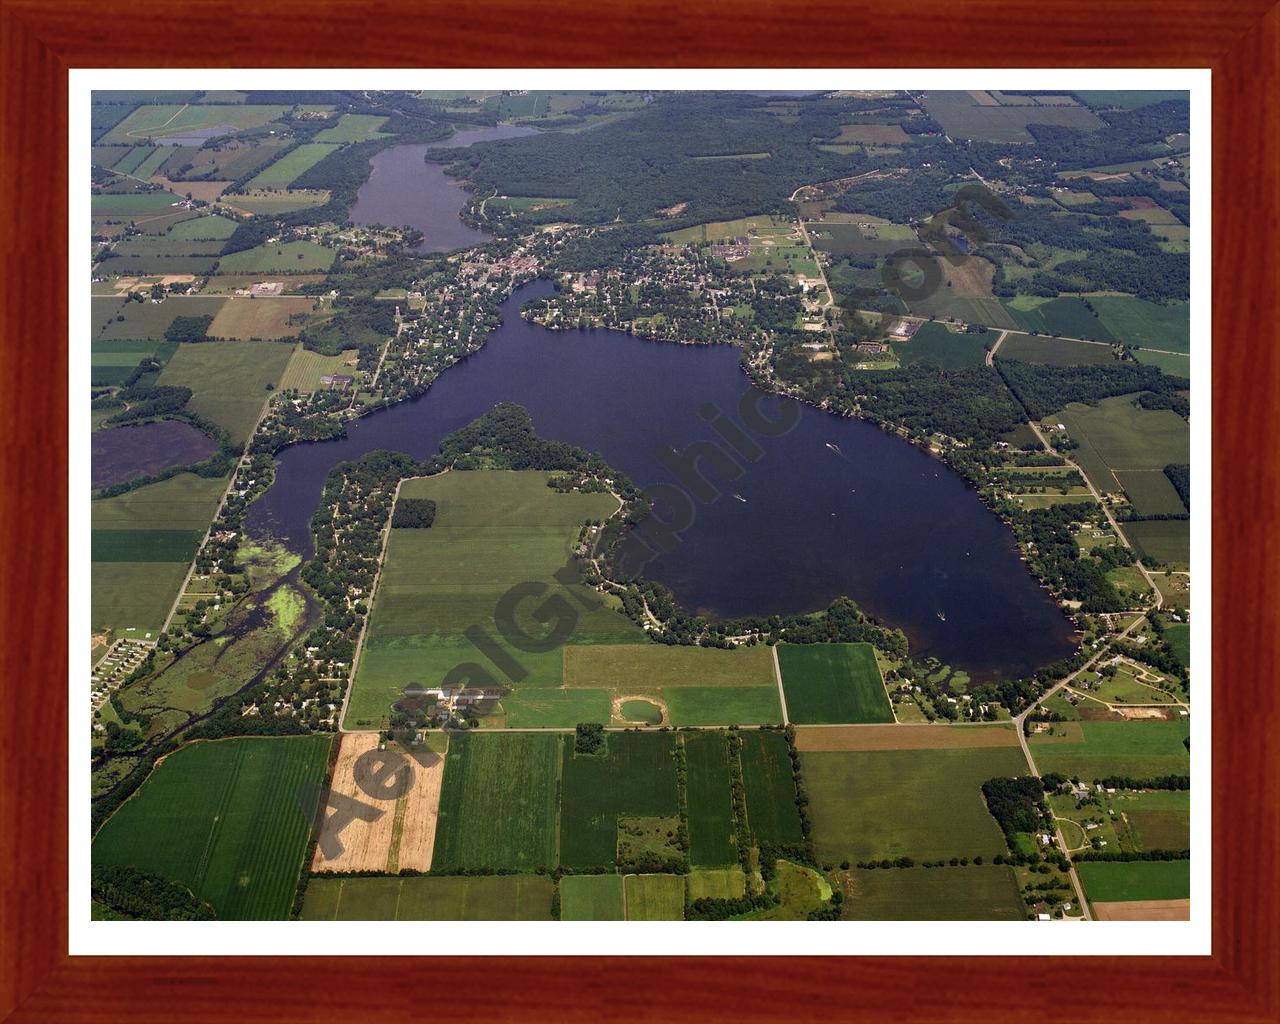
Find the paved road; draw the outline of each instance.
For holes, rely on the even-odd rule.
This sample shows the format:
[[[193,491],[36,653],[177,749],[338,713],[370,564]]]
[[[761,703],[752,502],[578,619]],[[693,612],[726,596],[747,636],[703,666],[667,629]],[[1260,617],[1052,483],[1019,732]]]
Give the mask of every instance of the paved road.
[[[1111,644],[1107,643],[1081,667],[1057,682],[1039,698],[1013,719],[1019,742],[1031,773],[1037,778],[1041,777],[1027,742],[1025,732],[1025,723],[1031,712],[1084,672],[1088,670],[1104,656],[1110,653]],[[1093,920],[1074,864],[1072,863],[1068,872],[1085,920]],[[1070,860],[1067,844],[1060,828],[1055,823],[1055,837],[1062,854]],[[1144,615],[1140,615],[1114,639],[1122,639],[1146,620]]]

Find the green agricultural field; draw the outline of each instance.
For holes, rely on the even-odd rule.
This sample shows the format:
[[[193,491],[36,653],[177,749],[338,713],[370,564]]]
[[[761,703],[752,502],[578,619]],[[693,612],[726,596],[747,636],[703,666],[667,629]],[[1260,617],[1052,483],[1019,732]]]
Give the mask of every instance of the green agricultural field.
[[[595,875],[563,875],[560,881],[561,921],[625,920],[623,877],[616,874]]]
[[[986,808],[980,786],[991,777],[1027,775],[1026,763],[1017,747],[970,747],[954,749],[807,751],[801,755],[803,775],[809,798],[815,848],[820,862],[859,861],[909,856],[917,860],[981,855],[988,859],[1005,850],[1004,836]]]
[[[234,233],[238,222],[229,218],[218,215],[200,217],[185,221],[173,226],[167,233],[167,238],[188,240],[211,239],[224,240]]]
[[[664,691],[672,726],[768,725],[782,723],[782,713],[776,685],[735,687],[717,686],[709,687],[693,686],[671,687]]]
[[[167,273],[203,276],[213,272],[217,262],[216,255],[193,256],[177,255],[159,255],[151,253],[142,255],[123,255],[110,259],[107,263],[98,265],[100,273],[105,268],[109,273],[120,276],[156,276]],[[186,243],[184,247],[195,247],[203,243]]]
[[[946,369],[956,369],[983,365],[987,343],[994,341],[995,335],[991,333],[986,334],[953,332],[939,322],[923,323],[910,340],[904,343],[893,343],[893,349],[898,355],[900,363],[905,366],[920,363],[933,365]]]
[[[1133,545],[1138,549],[1144,560],[1149,563],[1158,563],[1176,569],[1187,569],[1190,563],[1190,524],[1188,520],[1151,520],[1123,524],[1122,528]]]
[[[727,650],[686,646],[668,646],[649,643],[610,644],[598,643],[572,645],[564,647],[564,684],[568,689],[608,687],[616,697],[645,697],[666,705],[672,726],[692,726],[777,723],[782,721],[770,649],[764,645]]]
[[[98,141],[103,144],[113,144],[182,135],[211,128],[226,128],[229,133],[260,127],[283,116],[290,108],[279,105],[171,105],[144,105],[133,111]]]
[[[211,266],[226,242],[220,239],[189,239],[169,233],[155,235],[135,235],[121,241],[114,246],[112,250],[116,255],[104,265],[113,271],[117,264],[130,265],[149,260],[157,266],[149,273],[162,274],[173,272],[166,260],[179,257],[198,256],[206,258]],[[175,227],[193,222],[185,221]]]
[[[678,921],[684,919],[684,891],[685,885],[683,876],[672,874],[647,874],[643,875],[626,875],[625,880],[625,895],[626,919],[632,921]]]
[[[1191,633],[1189,624],[1174,624],[1165,626],[1164,636],[1174,655],[1184,667],[1190,667],[1190,645]]]
[[[777,649],[790,722],[801,724],[892,722],[894,718],[871,644],[825,644],[803,645],[779,644]]]
[[[347,725],[376,726],[410,681],[434,686],[452,669],[480,656],[462,633],[478,624],[527,672],[503,706],[509,726],[572,726],[581,720],[582,703],[599,710],[600,693],[562,689],[564,653],[580,644],[621,643],[643,638],[643,632],[590,590],[573,583],[567,596],[575,609],[594,602],[600,607],[581,614],[567,648],[540,653],[518,652],[501,639],[494,615],[500,597],[518,583],[543,580],[552,593],[564,595],[565,588],[553,576],[567,565],[582,523],[604,519],[618,507],[609,494],[560,494],[547,487],[548,472],[475,470],[403,481],[401,498],[433,498],[439,507],[431,530],[392,530],[347,715]],[[517,609],[516,622],[530,636],[544,636],[548,627],[534,619],[542,600],[524,600]],[[608,698],[591,721],[609,721]]]
[[[227,341],[181,344],[160,375],[158,384],[185,386],[194,392],[186,408],[226,429],[235,445],[243,444],[253,430],[269,396],[267,386],[277,387],[292,354],[293,345],[288,343]]]
[[[1134,471],[1120,471],[1115,474],[1129,500],[1140,515],[1147,516],[1166,514],[1184,514],[1188,511],[1166,474],[1161,470],[1138,470]]]
[[[617,858],[617,821],[619,817],[666,817],[678,814],[675,751],[675,735],[668,733],[608,732],[605,752],[591,755],[575,755],[573,736],[550,738],[563,742],[561,778],[560,861],[566,868],[611,867]]]
[[[325,204],[329,201],[330,192],[326,190],[283,189],[257,190],[233,195],[225,199],[228,205],[252,215],[269,215],[295,211]]]
[[[1191,362],[1189,356],[1167,354],[1146,350],[1138,350],[1133,353],[1137,361],[1142,364],[1154,366],[1166,375],[1189,380],[1191,375]]]
[[[91,536],[91,559],[95,562],[191,562],[203,536],[204,530],[94,529]]]
[[[748,237],[752,242],[765,238],[785,238],[796,230],[796,224],[768,216],[755,216],[724,222],[716,222],[698,225],[666,233],[664,237],[675,244],[708,243],[729,241],[738,237]]]
[[[683,738],[687,770],[686,784],[689,838],[689,858],[692,864],[700,866],[718,866],[738,863],[738,853],[734,839],[734,813],[731,794],[727,742],[723,732],[687,733]]]
[[[408,921],[550,921],[554,882],[546,875],[501,875],[493,876],[453,876],[310,878],[300,918],[305,921],[403,920]]]
[[[845,874],[843,918],[849,920],[877,921],[910,920],[975,920],[1022,921],[1026,916],[1014,870],[1001,864],[966,867],[854,870]]]
[[[176,344],[144,340],[120,340],[116,341],[95,341],[91,348],[91,381],[95,385],[123,384],[144,358],[154,359],[162,364],[167,362],[177,348]],[[104,419],[110,417],[116,410],[101,410]]]
[[[1085,862],[1076,866],[1087,896],[1091,902],[1118,902],[1190,899],[1190,860],[1171,861]]]
[[[163,481],[135,489],[117,497],[94,500],[91,505],[93,529],[98,530],[133,529],[148,530],[205,530],[212,519],[227,483],[227,479],[213,479],[182,473]]]
[[[1088,298],[1100,320],[1108,327],[1113,335],[1126,344],[1178,353],[1188,353],[1190,349],[1190,327],[1189,304],[1184,301],[1161,305],[1126,295],[1098,295]]]
[[[740,867],[722,869],[692,869],[687,876],[688,898],[690,902],[701,898],[718,899],[733,899],[742,897],[746,890],[746,875]]]
[[[618,505],[609,494],[559,493],[546,486],[548,472],[464,471],[405,481],[400,496],[433,499],[439,508],[431,529],[392,529],[347,715],[347,724],[377,725],[409,682],[437,684],[456,666],[481,658],[474,645],[462,635],[469,626],[478,625],[520,663],[527,676],[518,682],[515,694],[503,702],[508,725],[575,726],[584,700],[599,710],[600,696],[561,688],[565,653],[580,644],[622,642],[643,637],[641,630],[607,604],[581,614],[567,647],[539,653],[516,651],[501,639],[493,617],[500,597],[516,584],[541,580],[577,608],[600,601],[599,595],[575,583],[566,589],[553,575],[567,566],[582,523],[607,518]],[[543,599],[521,601],[515,621],[531,637],[545,636],[547,627],[533,618]],[[609,721],[608,700],[594,720]]]
[[[221,257],[218,268],[220,273],[304,273],[328,270],[337,254],[335,250],[311,241],[301,240],[261,245],[254,248],[233,253]]]
[[[247,189],[284,189],[305,172],[339,148],[339,146],[322,142],[303,143],[289,151],[259,172],[247,185]],[[231,196],[227,198],[234,206],[236,197]],[[338,129],[327,129],[332,132]]]
[[[801,823],[795,801],[796,794],[786,738],[782,733],[771,731],[753,731],[742,733],[741,761],[746,796],[748,823],[750,830],[759,841],[775,843],[793,843],[802,841]]]
[[[1083,299],[1072,297],[1046,299],[1020,296],[1013,299],[1003,300],[1004,306],[1020,327],[1026,331],[1088,340],[1109,342],[1115,339],[1103,322],[1090,311]]]
[[[1187,850],[1192,844],[1192,795],[1186,790],[1153,790],[1148,792],[1122,792],[1111,797],[1111,804],[1132,830],[1139,850]]]
[[[185,884],[202,900],[208,901],[220,918],[231,920],[268,920],[288,917],[310,832],[310,819],[297,800],[306,785],[319,788],[324,782],[332,736],[314,735],[305,737],[237,739],[189,744],[164,760],[134,796],[107,821],[93,841],[92,858],[95,866],[132,866]]]
[[[324,129],[313,138],[316,143],[341,143],[369,141],[390,136],[379,131],[389,118],[384,116],[357,114],[344,114],[333,127]]]
[[[528,870],[555,867],[557,863],[558,802],[560,782],[561,736],[553,734],[493,733],[456,734],[451,740],[446,760],[432,867],[443,872],[479,868]]]
[[[189,563],[145,562],[93,562],[90,571],[92,628],[96,630],[110,628],[124,636],[141,639],[154,639],[161,629],[186,575]]]
[[[1060,722],[1055,728],[1055,735],[1041,734],[1028,738],[1031,752],[1041,773],[1056,772],[1088,782],[1105,777],[1120,776],[1142,779],[1189,773],[1190,757],[1185,741],[1189,736],[1189,722],[1185,719],[1173,721],[1145,720],[1127,722]]]
[[[294,389],[311,393],[322,388],[319,377],[337,374],[353,374],[355,370],[354,366],[347,366],[348,362],[358,359],[358,351],[354,349],[347,350],[333,356],[328,356],[305,349],[299,345],[294,351],[280,381],[280,386],[282,390]]]
[[[1116,362],[1111,345],[1074,341],[1042,336],[1037,337],[1019,333],[1010,333],[1005,339],[996,354],[996,359],[1016,359],[1022,361],[1057,366],[1106,365]]]
[[[1111,471],[1160,470],[1171,464],[1186,464],[1190,461],[1189,428],[1188,423],[1171,410],[1146,410],[1138,406],[1135,396],[1118,396],[1104,399],[1096,405],[1072,403],[1063,410],[1048,417],[1049,421],[1064,423],[1069,434],[1081,446],[1073,455],[1099,490],[1114,493],[1123,489]]]
[[[160,303],[144,302],[122,302],[116,297],[96,296],[91,299],[92,309],[92,322],[98,327],[92,340],[164,340],[165,331],[178,316],[215,316],[227,299],[220,297],[171,297]]]
[[[180,202],[180,198],[171,192],[160,190],[152,191],[124,193],[94,194],[91,199],[91,213],[96,216],[107,216],[118,219],[130,220],[161,215],[174,212],[174,204]]]
[[[116,497],[91,502],[92,531],[102,542],[96,546],[91,572],[91,613],[93,628],[113,627],[140,638],[159,632],[191,563],[184,538],[200,538],[213,516],[227,482],[225,478],[209,479],[185,472],[163,481],[138,488]],[[158,561],[147,548],[148,540],[163,539],[171,561]],[[143,542],[136,545],[126,533],[137,533]],[[137,560],[125,561],[125,555],[135,555]]]

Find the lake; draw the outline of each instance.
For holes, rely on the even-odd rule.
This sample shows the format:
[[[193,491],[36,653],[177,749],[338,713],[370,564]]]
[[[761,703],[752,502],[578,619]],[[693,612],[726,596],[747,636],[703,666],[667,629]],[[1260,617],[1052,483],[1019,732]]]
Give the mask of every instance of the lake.
[[[669,586],[684,606],[716,617],[813,611],[846,594],[882,622],[904,629],[916,657],[933,655],[979,680],[1023,674],[1073,652],[1074,627],[1022,563],[1010,531],[959,477],[921,450],[865,421],[836,416],[782,397],[756,392],[760,411],[774,419],[786,405],[798,416],[795,427],[781,437],[756,439],[764,452],[735,479],[720,482],[721,497],[699,506],[678,547],[649,563],[645,574]],[[275,484],[248,512],[250,536],[274,535],[300,554],[310,554],[309,519],[317,507],[326,475],[334,464],[382,447],[428,458],[443,438],[505,399],[527,407],[540,434],[596,451],[643,487],[675,481],[659,454],[716,438],[702,412],[710,405],[736,418],[739,399],[752,387],[739,366],[737,348],[650,342],[608,329],[548,331],[519,317],[521,303],[553,292],[551,283],[537,280],[520,288],[503,306],[504,321],[479,352],[446,371],[425,395],[353,422],[344,439],[298,445],[281,452]]]
[[[446,175],[442,164],[427,162],[424,157],[430,149],[446,147],[466,147],[475,143],[536,134],[536,129],[511,124],[492,127],[458,131],[449,139],[427,144],[394,146],[381,151],[371,159],[371,176],[360,189],[350,212],[350,218],[354,224],[379,224],[396,227],[409,226],[423,231],[424,238],[416,252],[443,252],[476,245],[488,237],[484,232],[464,223],[459,216],[470,194],[457,180]]]
[[[91,487],[97,489],[156,473],[169,467],[186,465],[206,459],[217,451],[217,444],[201,431],[183,421],[166,420],[139,425],[125,426],[95,431],[91,436]]]

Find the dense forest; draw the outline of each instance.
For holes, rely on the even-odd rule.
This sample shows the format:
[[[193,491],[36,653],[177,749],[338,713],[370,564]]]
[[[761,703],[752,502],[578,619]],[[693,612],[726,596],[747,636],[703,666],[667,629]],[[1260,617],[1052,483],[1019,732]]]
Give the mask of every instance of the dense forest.
[[[527,223],[551,219],[593,223],[646,219],[668,210],[673,225],[734,218],[782,208],[790,194],[802,184],[854,173],[870,164],[865,156],[825,152],[812,144],[814,139],[835,138],[843,115],[860,107],[859,100],[806,99],[789,103],[786,117],[770,112],[765,101],[748,94],[687,94],[659,96],[643,110],[620,121],[578,134],[554,134],[476,144],[466,149],[440,149],[431,155],[450,164],[450,172],[466,178],[481,192],[573,199],[572,204],[524,216]],[[729,160],[733,155],[768,153],[768,158]]]

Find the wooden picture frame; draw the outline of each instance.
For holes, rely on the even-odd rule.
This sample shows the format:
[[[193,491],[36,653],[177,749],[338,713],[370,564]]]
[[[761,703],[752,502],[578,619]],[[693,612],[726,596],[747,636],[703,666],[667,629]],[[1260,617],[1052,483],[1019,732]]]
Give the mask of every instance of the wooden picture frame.
[[[0,417],[6,442],[0,488],[0,619],[0,865],[0,1021],[392,1021],[425,1014],[455,1020],[792,1020],[826,1018],[872,1020],[1271,1021],[1280,1019],[1277,706],[1278,590],[1275,560],[1280,455],[1269,431],[1280,362],[1275,343],[1280,281],[1273,230],[1280,222],[1280,10],[1268,0],[1125,5],[1086,0],[1062,7],[1012,2],[772,5],[750,0],[731,9],[657,3],[451,5],[282,0],[268,9],[238,0],[217,4],[174,3],[126,13],[77,0],[0,0],[0,43],[6,78],[1,162],[5,372],[0,381]],[[766,964],[743,958],[486,958],[479,978],[439,957],[425,928],[419,957],[216,958],[70,957],[67,951],[67,388],[67,73],[74,67],[579,66],[1209,67],[1213,73],[1214,471],[1213,952],[1208,957],[782,959]],[[1083,968],[1103,983],[1100,999],[1077,999],[1074,979]]]

